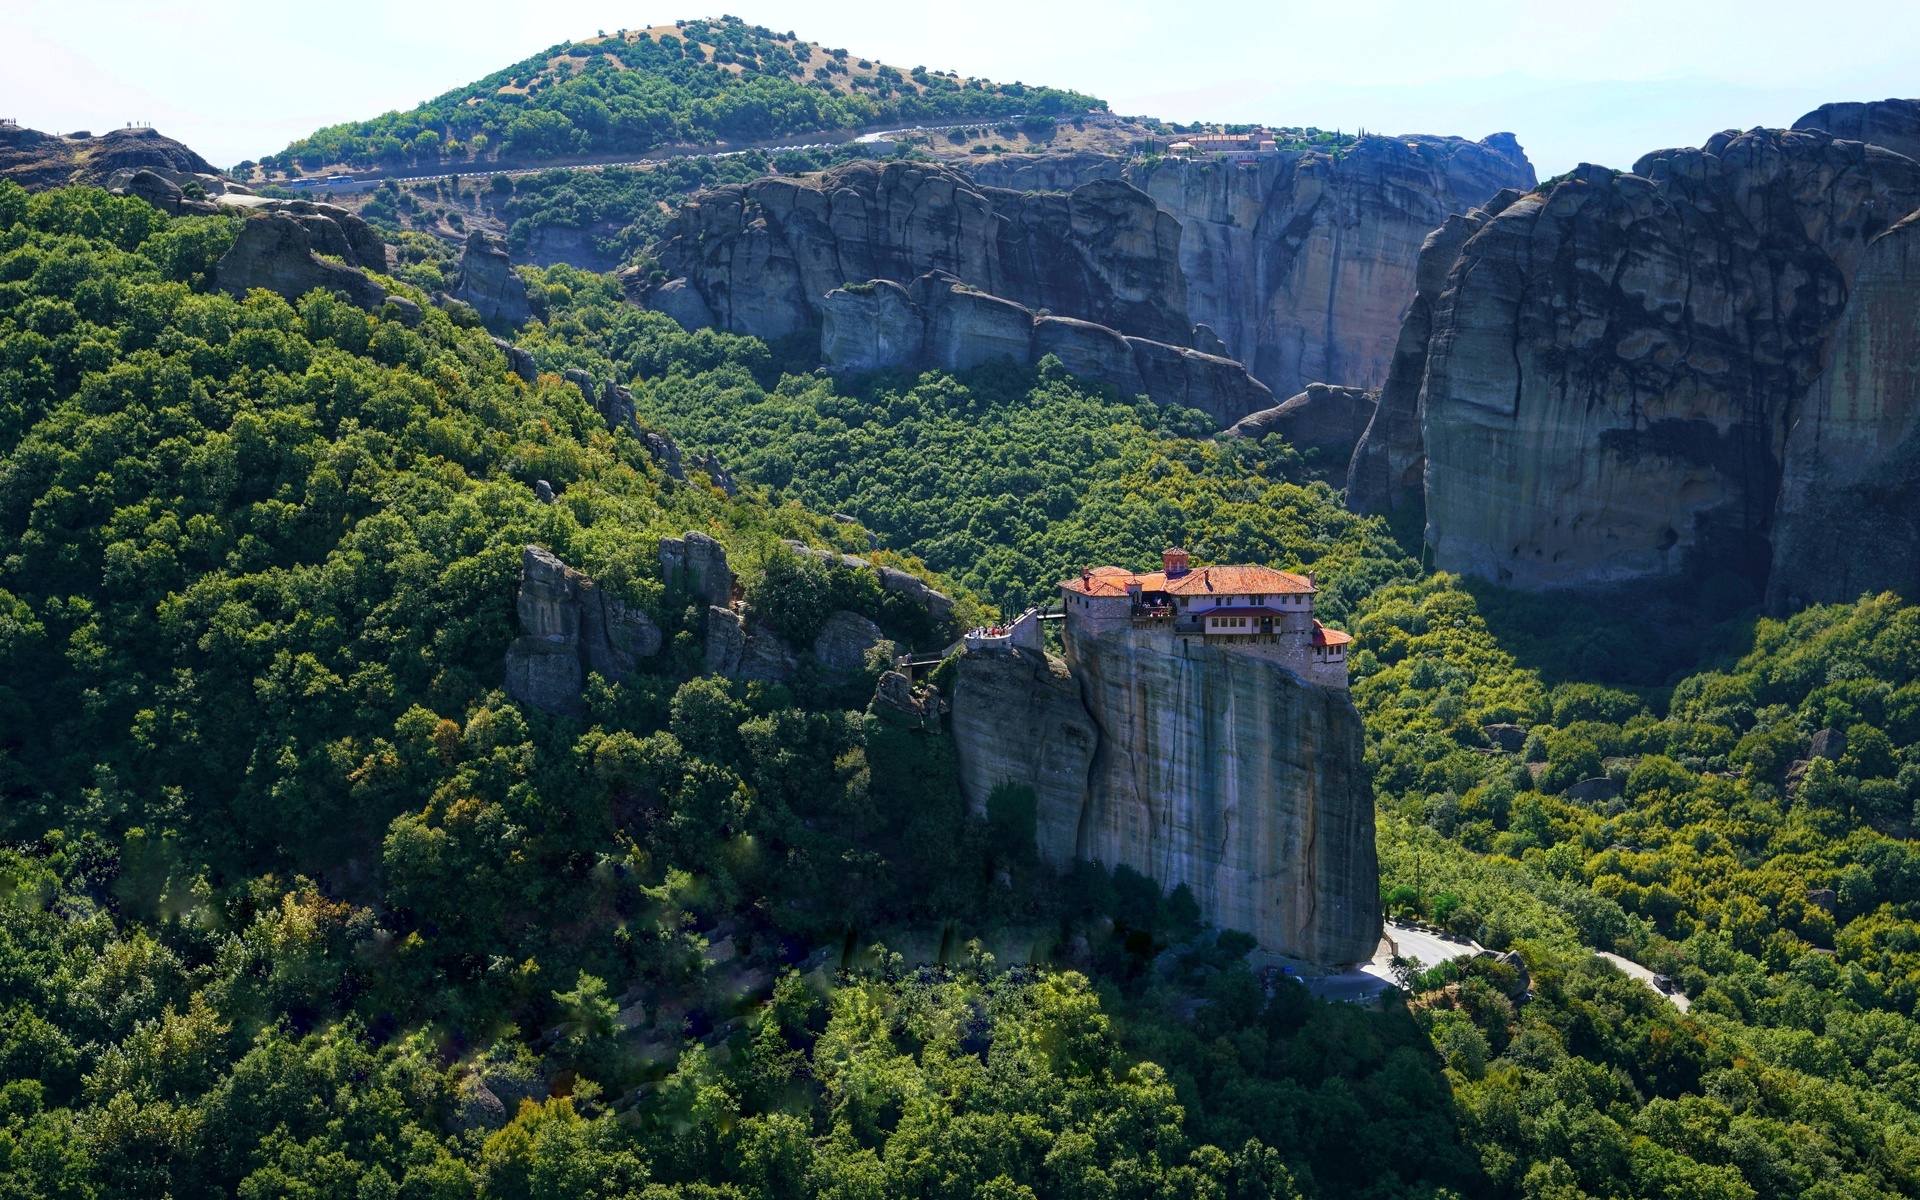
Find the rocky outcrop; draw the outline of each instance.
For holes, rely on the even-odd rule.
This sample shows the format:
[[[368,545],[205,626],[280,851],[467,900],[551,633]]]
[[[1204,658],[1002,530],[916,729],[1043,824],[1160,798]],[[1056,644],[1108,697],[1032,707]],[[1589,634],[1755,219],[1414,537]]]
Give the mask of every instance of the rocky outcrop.
[[[658,548],[663,582],[673,603],[691,601],[721,607],[731,604],[734,598],[734,580],[725,547],[711,536],[691,530],[679,538],[663,538]]]
[[[663,642],[660,628],[644,610],[629,605],[540,546],[525,547],[517,608],[522,633],[506,654],[505,689],[511,698],[557,716],[583,712],[582,694],[587,675],[594,672],[613,683],[632,675],[642,660],[657,655]]]
[[[1353,447],[1370,423],[1377,405],[1377,394],[1361,389],[1316,383],[1279,405],[1250,415],[1223,432],[1223,436],[1257,437],[1276,432],[1296,447]]]
[[[524,283],[515,271],[503,240],[476,229],[469,234],[449,291],[452,297],[471,306],[483,321],[493,326],[517,327],[531,321],[532,315]]]
[[[1036,797],[1038,850],[1043,863],[1064,871],[1081,855],[1078,840],[1081,817],[1088,807],[1089,776],[1098,740],[1097,728],[1081,701],[1080,687],[1062,659],[1007,650],[969,651],[960,656],[953,693],[951,726],[958,753],[962,789],[972,814],[986,816],[988,796],[999,786],[1010,782],[1031,787]]]
[[[873,572],[883,591],[901,595],[920,607],[938,624],[945,625],[952,620],[953,599],[934,588],[916,575],[854,555],[810,547],[796,541],[786,540],[782,545],[797,555],[816,559],[838,568]]]
[[[1420,408],[1428,537],[1438,567],[1530,588],[1582,587],[1735,573],[1757,588],[1766,580],[1788,431],[1822,368],[1868,242],[1920,205],[1920,164],[1886,150],[1813,130],[1716,134],[1704,147],[1648,154],[1628,174],[1590,166],[1511,203],[1466,239],[1432,311]],[[1390,388],[1375,424],[1398,402]]]
[[[1811,390],[1786,440],[1768,605],[1779,612],[1805,604],[1851,602],[1864,592],[1892,589],[1911,600],[1920,599],[1920,213],[1873,240],[1856,274],[1825,372]]]
[[[63,137],[14,126],[0,126],[0,177],[11,178],[29,191],[80,184],[109,187],[121,185],[113,177],[122,171],[128,176],[147,169],[178,185],[178,176],[202,176],[218,190],[218,169],[183,144],[149,129],[119,129],[97,136],[74,135]]]
[[[1204,411],[1224,425],[1272,403],[1272,395],[1237,363],[1180,346],[1125,336],[1112,328],[1070,318],[1037,315],[1023,306],[983,293],[945,273],[928,273],[906,288],[881,279],[833,290],[823,299],[822,358],[829,371],[854,371],[901,367],[965,370],[998,360],[1035,364],[1051,353],[1072,373],[1114,385],[1123,397],[1145,395],[1156,404],[1176,404]]]
[[[1240,361],[1278,396],[1292,396],[1317,380],[1377,390],[1390,368],[1403,314],[1414,295],[1416,265],[1421,244],[1447,217],[1483,204],[1503,189],[1534,187],[1534,171],[1511,134],[1496,134],[1478,142],[1436,136],[1364,137],[1337,155],[1321,149],[1289,149],[1244,163],[1169,157],[1133,162],[1091,154],[988,159],[972,167],[976,180],[1004,187],[1069,189],[1119,177],[1143,190],[1181,225],[1180,256],[1190,318],[1208,327],[1217,344],[1189,338],[1193,348]]]
[[[772,630],[751,621],[737,608],[715,606],[709,609],[706,636],[706,664],[708,672],[733,678],[778,683],[789,679],[797,665],[797,658],[792,649]]]
[[[1100,735],[1077,841],[1081,857],[1133,867],[1169,888],[1188,883],[1210,923],[1253,933],[1262,948],[1324,964],[1370,959],[1379,938],[1379,905],[1373,798],[1364,765],[1360,717],[1343,691],[1308,684],[1276,662],[1207,646],[1176,646],[1158,631],[1124,629],[1067,639],[1067,657]]]
[[[1064,195],[983,188],[961,173],[942,166],[899,161],[850,163],[808,181],[778,177],[696,193],[673,217],[656,252],[668,279],[641,298],[681,320],[772,339],[818,326],[825,295],[847,282],[882,279],[904,284],[930,272],[945,272],[990,296],[1119,329],[1130,335],[1184,344],[1190,334],[1179,257],[1180,227],[1137,189],[1116,180],[1099,180]]]
[[[867,284],[853,284],[830,291],[822,301],[821,360],[832,370],[856,372],[912,367],[921,362],[926,336],[924,317],[904,286],[891,280],[875,280]],[[664,290],[661,299],[671,305],[679,302]]]
[[[1037,800],[1037,835],[1042,859],[1060,869],[1079,859],[1132,867],[1170,889],[1186,883],[1212,924],[1249,931],[1264,950],[1324,964],[1370,959],[1379,937],[1378,874],[1374,845],[1374,802],[1364,770],[1361,720],[1343,689],[1315,686],[1274,660],[1218,647],[1185,644],[1159,630],[1077,630],[1068,623],[1065,661],[1012,649],[966,648],[959,661],[951,721],[965,794],[975,812],[985,812],[986,796],[1006,782],[1031,787]]]
[[[863,615],[839,609],[830,615],[813,641],[811,649],[815,659],[830,676],[841,677],[854,674],[864,669],[869,651],[887,641],[880,627]]]
[[[1890,99],[1876,102],[1844,102],[1824,105],[1800,118],[1794,125],[1795,129],[1825,131],[1840,139],[1871,143],[1920,161],[1920,100],[1904,99]]]
[[[171,215],[209,215],[218,211],[218,206],[209,201],[190,198],[179,185],[151,170],[143,169],[133,173],[119,189],[122,194],[136,197]]]
[[[492,343],[507,359],[510,371],[524,382],[531,384],[536,382],[538,374],[537,365],[531,353],[523,348],[515,346],[500,338],[493,338]]]
[[[1417,261],[1414,293],[1396,341],[1392,361],[1373,416],[1350,461],[1346,489],[1348,506],[1363,514],[1389,512],[1410,504],[1423,505],[1424,437],[1421,427],[1420,396],[1424,384],[1434,309],[1446,287],[1449,275],[1467,240],[1521,195],[1510,188],[1496,195],[1486,206],[1462,215],[1452,215],[1424,240]]]
[[[324,214],[269,211],[249,218],[215,269],[215,278],[220,289],[240,297],[253,288],[263,288],[293,300],[317,288],[344,294],[355,306],[378,312],[388,301],[388,292],[356,267],[318,257],[316,251],[338,254],[352,263],[359,258],[345,229]]]
[[[1296,448],[1326,450],[1335,465],[1328,482],[1336,488],[1344,487],[1350,458],[1372,420],[1377,407],[1377,394],[1361,389],[1316,383],[1279,405],[1246,416],[1223,432],[1221,436],[1259,438],[1275,432]]]

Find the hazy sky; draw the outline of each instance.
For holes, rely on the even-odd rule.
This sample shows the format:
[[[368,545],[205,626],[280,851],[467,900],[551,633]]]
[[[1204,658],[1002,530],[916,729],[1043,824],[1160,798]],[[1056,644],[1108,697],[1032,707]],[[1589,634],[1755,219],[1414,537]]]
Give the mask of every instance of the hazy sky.
[[[1517,133],[1543,177],[1587,160],[1625,167],[1648,149],[1699,143],[1717,129],[1785,124],[1824,100],[1920,95],[1920,20],[1913,0],[1602,0],[1522,5],[1296,0],[1221,0],[1208,6],[1126,0],[979,0],[938,6],[887,0],[723,0],[724,9],[756,22],[896,64],[1079,88],[1108,100],[1117,111],[1165,117],[1480,136],[1503,129]],[[129,0],[0,0],[0,115],[53,132],[147,121],[223,165],[277,150],[317,126],[409,106],[570,37],[714,14],[689,4],[400,0],[329,0],[324,4],[213,0],[163,6]]]

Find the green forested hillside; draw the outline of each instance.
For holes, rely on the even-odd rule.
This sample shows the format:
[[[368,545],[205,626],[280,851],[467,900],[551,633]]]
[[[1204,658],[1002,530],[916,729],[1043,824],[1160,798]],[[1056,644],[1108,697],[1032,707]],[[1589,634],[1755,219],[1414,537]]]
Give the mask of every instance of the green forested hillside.
[[[916,67],[907,72],[728,17],[560,44],[410,110],[324,128],[262,162],[287,170],[343,164],[359,167],[431,166],[442,161],[533,160],[614,152],[640,153],[673,141],[759,140],[889,122],[914,123],[944,119],[994,121],[1020,116],[1041,119],[1105,108],[1100,100],[1076,92],[966,78]]]
[[[527,272],[546,317],[521,335],[545,373],[524,385],[485,335],[431,308],[416,327],[327,298],[211,295],[206,273],[234,234],[226,218],[169,219],[134,199],[0,187],[0,1194],[8,1197],[1489,1197],[1859,1197],[1920,1195],[1920,875],[1909,835],[1920,770],[1920,610],[1885,596],[1769,622],[1738,616],[1676,650],[1616,614],[1556,637],[1512,637],[1537,602],[1418,572],[1377,521],[1353,517],[1284,442],[1212,444],[1195,413],[1128,404],[1046,366],[836,382],[788,348],[678,327],[621,305],[615,281],[565,268]],[[1503,963],[1407,970],[1407,992],[1378,1010],[1313,1002],[1297,983],[1252,972],[1243,934],[1199,929],[1192,896],[1088,865],[1057,879],[1037,865],[1017,794],[967,817],[944,736],[869,703],[875,674],[771,686],[701,677],[699,628],[660,577],[657,539],[695,528],[727,544],[754,608],[796,634],[829,598],[913,634],[857,580],[785,556],[782,536],[937,568],[970,606],[1016,607],[1086,560],[1148,561],[1162,545],[1315,569],[1358,644],[1354,682],[1380,805],[1383,902],[1522,954],[1532,991]],[[668,649],[623,683],[592,682],[582,718],[546,717],[499,691],[523,544],[545,544],[663,625]],[[572,365],[629,382],[643,418],[740,473],[741,493],[673,481],[557,376]],[[1597,947],[1665,971],[1693,1001],[1687,1014],[1592,956]],[[1524,726],[1519,751],[1494,746],[1493,724]],[[917,967],[880,941],[947,963]]]

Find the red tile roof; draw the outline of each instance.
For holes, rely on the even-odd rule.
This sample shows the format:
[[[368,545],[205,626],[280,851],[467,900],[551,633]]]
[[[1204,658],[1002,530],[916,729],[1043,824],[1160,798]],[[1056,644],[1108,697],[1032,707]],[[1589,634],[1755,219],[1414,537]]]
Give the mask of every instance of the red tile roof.
[[[1064,581],[1061,587],[1082,595],[1116,597],[1126,595],[1129,584],[1138,584],[1143,592],[1163,592],[1176,596],[1314,594],[1318,589],[1304,576],[1256,565],[1218,565],[1193,569],[1185,575],[1169,580],[1164,571],[1137,573],[1110,566],[1092,568],[1086,578]]]
[[[1325,647],[1345,645],[1352,642],[1353,638],[1350,634],[1336,630],[1325,628],[1316,618],[1314,625],[1312,641],[1313,645]]]

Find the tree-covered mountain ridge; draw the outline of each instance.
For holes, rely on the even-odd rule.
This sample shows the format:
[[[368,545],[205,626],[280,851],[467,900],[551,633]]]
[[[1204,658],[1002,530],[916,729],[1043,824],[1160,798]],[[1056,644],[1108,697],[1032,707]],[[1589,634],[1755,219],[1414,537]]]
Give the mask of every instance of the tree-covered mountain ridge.
[[[645,151],[678,143],[753,142],[805,133],[839,133],[877,124],[1056,118],[1106,109],[1103,101],[1076,91],[987,80],[917,67],[905,70],[729,17],[599,35],[555,46],[409,110],[323,128],[262,161],[283,169],[399,167],[468,162],[536,162],[544,159]]]

